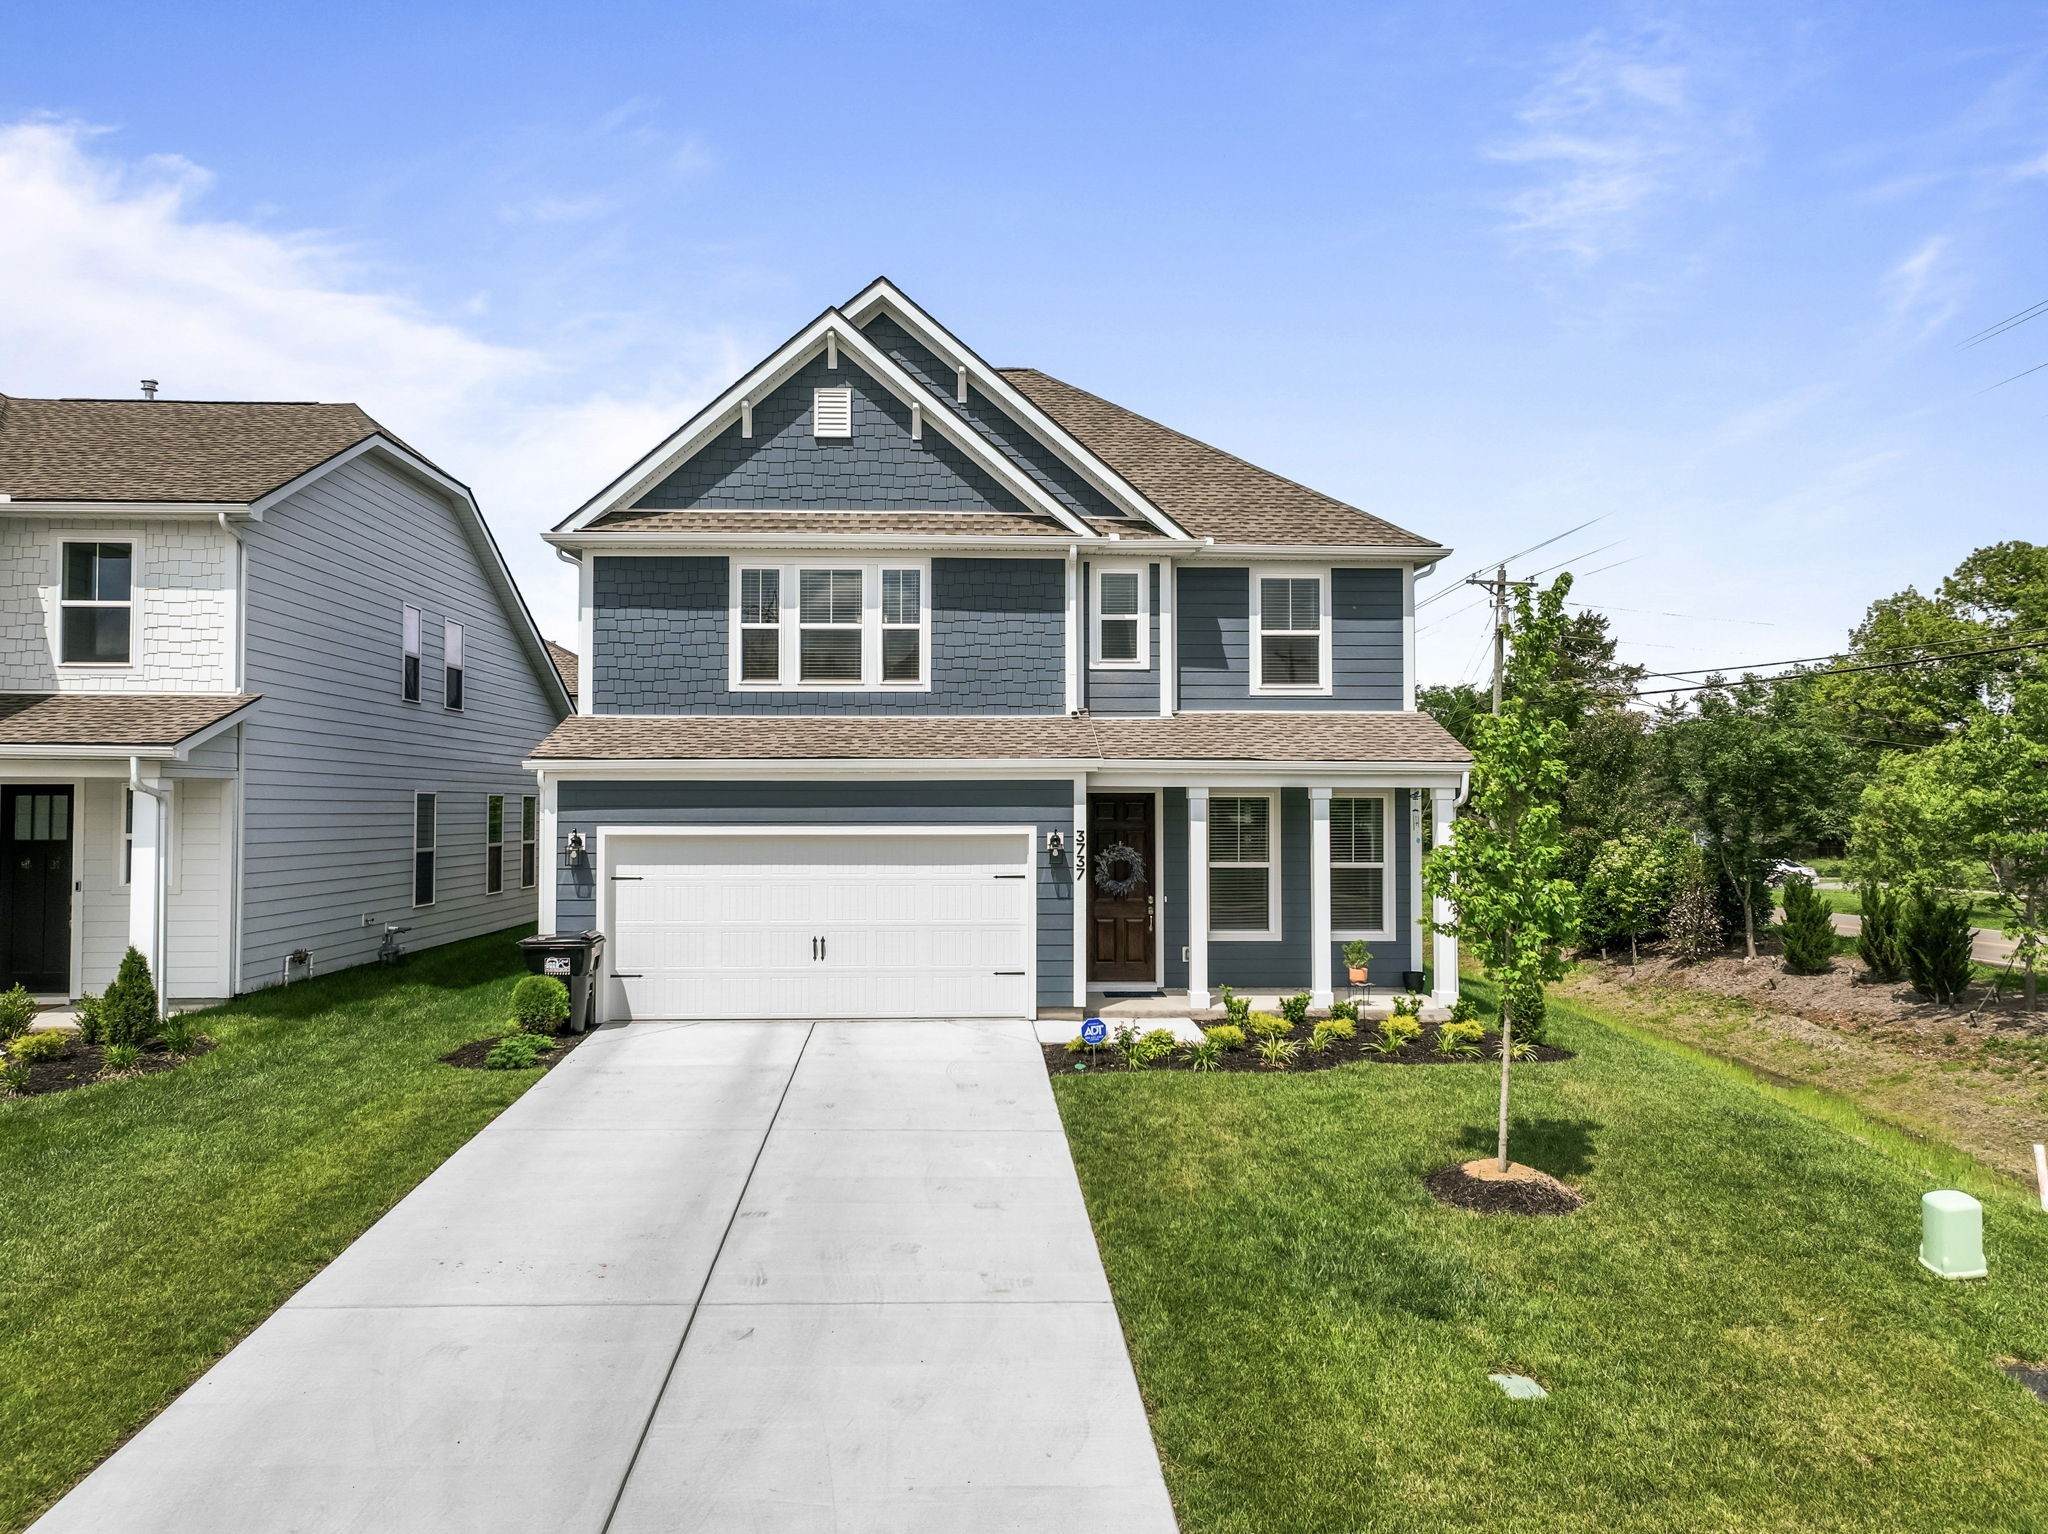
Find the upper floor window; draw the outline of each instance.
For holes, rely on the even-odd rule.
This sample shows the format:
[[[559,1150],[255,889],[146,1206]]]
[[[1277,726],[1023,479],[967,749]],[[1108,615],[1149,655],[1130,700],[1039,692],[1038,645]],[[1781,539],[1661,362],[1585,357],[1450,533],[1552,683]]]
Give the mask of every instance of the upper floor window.
[[[63,567],[60,597],[60,651],[63,664],[129,664],[132,652],[132,545],[128,543],[68,542],[63,545]]]
[[[1253,694],[1330,694],[1330,627],[1328,619],[1327,572],[1279,573],[1253,571],[1251,583],[1251,630],[1250,684]]]
[[[736,566],[731,607],[730,684],[737,688],[921,688],[928,685],[929,571],[924,565],[877,561],[813,566]]]
[[[814,388],[813,419],[813,437],[818,438],[850,438],[852,434],[852,389],[846,385]]]
[[[460,624],[448,620],[444,627],[444,706],[450,710],[462,710],[464,696],[464,631]]]
[[[402,650],[401,695],[403,701],[418,703],[421,698],[422,613],[418,608],[405,604],[402,608]]]
[[[1331,911],[1334,932],[1346,937],[1387,937],[1392,935],[1387,913],[1387,800],[1382,796],[1333,797],[1330,807]]]
[[[1106,567],[1098,564],[1093,567],[1094,605],[1093,667],[1143,669],[1149,666],[1148,590],[1143,567]]]

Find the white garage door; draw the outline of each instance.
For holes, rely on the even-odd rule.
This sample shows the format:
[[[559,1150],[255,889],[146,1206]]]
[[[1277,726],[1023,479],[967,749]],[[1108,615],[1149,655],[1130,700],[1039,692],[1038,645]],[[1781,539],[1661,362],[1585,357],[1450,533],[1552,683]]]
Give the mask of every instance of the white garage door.
[[[1021,830],[920,834],[900,830],[852,832],[790,831],[608,837],[605,874],[609,892],[609,1016],[616,1019],[983,1017],[1033,1016],[1034,898],[1031,837]]]

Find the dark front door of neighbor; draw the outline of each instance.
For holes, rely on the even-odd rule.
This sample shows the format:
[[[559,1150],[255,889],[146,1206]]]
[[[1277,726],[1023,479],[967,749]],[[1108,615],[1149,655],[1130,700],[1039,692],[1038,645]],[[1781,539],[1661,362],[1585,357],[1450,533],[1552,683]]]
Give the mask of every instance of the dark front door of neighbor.
[[[1088,819],[1089,977],[1090,981],[1155,985],[1156,877],[1154,798],[1149,794],[1091,794]]]
[[[9,785],[0,789],[0,990],[20,983],[33,993],[67,993],[70,976],[73,801],[70,786]]]

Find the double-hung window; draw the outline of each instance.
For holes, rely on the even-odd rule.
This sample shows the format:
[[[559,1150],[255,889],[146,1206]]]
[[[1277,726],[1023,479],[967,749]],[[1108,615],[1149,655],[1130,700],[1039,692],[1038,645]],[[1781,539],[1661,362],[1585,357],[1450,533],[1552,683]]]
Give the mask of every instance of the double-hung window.
[[[1253,632],[1251,657],[1251,691],[1255,694],[1329,694],[1330,636],[1327,573],[1281,573],[1253,571],[1251,613]]]
[[[60,656],[65,664],[114,665],[129,664],[132,654],[132,597],[133,545],[128,543],[68,542],[63,545],[60,602]]]
[[[504,795],[491,795],[487,797],[486,876],[486,893],[493,895],[504,892]]]
[[[422,614],[419,608],[403,604],[401,611],[402,664],[401,669],[401,696],[403,701],[418,703],[421,697]]]
[[[1143,669],[1149,665],[1149,633],[1146,571],[1141,567],[1097,566],[1093,567],[1094,605],[1093,667]]]
[[[1265,939],[1279,936],[1276,883],[1276,797],[1271,794],[1212,796],[1209,807],[1208,862],[1211,937],[1221,939]]]
[[[737,689],[860,688],[922,688],[928,685],[930,602],[928,566],[897,561],[838,562],[813,566],[735,563],[732,587],[730,680]]]
[[[463,708],[465,667],[464,632],[461,625],[448,620],[444,625],[444,707],[457,712]]]
[[[1331,910],[1333,930],[1341,937],[1391,937],[1387,906],[1387,855],[1388,801],[1382,796],[1339,797],[1333,797],[1330,806]]]
[[[437,799],[434,793],[415,793],[413,875],[413,905],[418,908],[434,904],[436,891],[437,823]]]
[[[534,888],[537,883],[537,797],[528,795],[522,798],[520,849],[520,885],[521,889]]]

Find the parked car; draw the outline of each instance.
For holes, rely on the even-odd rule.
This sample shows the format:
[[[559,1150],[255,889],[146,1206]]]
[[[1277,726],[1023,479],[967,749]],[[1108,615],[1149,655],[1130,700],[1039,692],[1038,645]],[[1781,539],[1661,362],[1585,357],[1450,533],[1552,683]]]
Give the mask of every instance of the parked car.
[[[1813,867],[1789,860],[1782,859],[1773,861],[1766,881],[1773,886],[1778,886],[1795,877],[1803,878],[1818,883],[1820,875]]]

